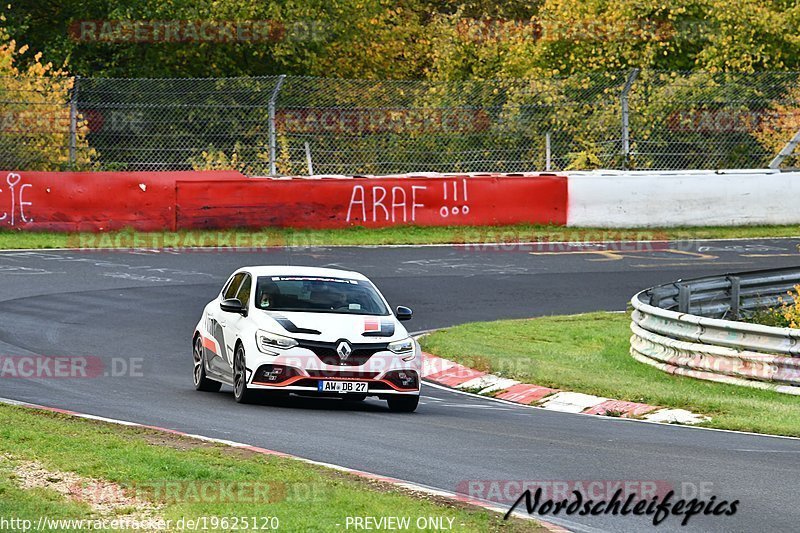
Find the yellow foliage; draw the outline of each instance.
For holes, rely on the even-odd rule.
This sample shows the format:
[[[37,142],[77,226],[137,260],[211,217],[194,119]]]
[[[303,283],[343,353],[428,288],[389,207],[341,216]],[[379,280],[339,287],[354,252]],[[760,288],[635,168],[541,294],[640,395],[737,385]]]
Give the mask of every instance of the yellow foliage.
[[[800,106],[795,102],[800,102],[800,88],[796,88],[789,91],[786,97],[773,105],[754,133],[755,138],[770,152],[776,155],[800,129]],[[790,161],[790,166],[796,165],[796,159]]]
[[[433,16],[430,33],[434,42],[430,52],[431,64],[429,71],[436,79],[499,78],[523,78],[556,74],[565,75],[595,71],[625,70],[636,67],[664,70],[687,70],[696,68],[711,71],[751,72],[762,70],[781,70],[796,64],[798,39],[796,29],[800,16],[800,5],[791,8],[776,3],[757,0],[674,0],[668,3],[657,0],[542,0],[537,15],[527,20],[477,19],[466,17],[461,9],[451,14],[441,14]]]
[[[603,166],[601,159],[593,152],[589,150],[584,150],[573,155],[572,160],[564,170],[588,170],[600,168]]]
[[[188,162],[192,165],[193,170],[236,170],[249,173],[264,174],[268,173],[269,154],[268,147],[258,144],[252,147],[245,147],[241,142],[236,142],[233,148],[227,151],[210,146],[197,156],[188,158]]]
[[[278,152],[276,159],[276,170],[279,175],[298,175],[302,172],[298,172],[298,171],[292,163],[289,145],[289,139],[284,135],[277,135]]]
[[[793,290],[787,293],[792,299],[791,303],[782,301],[780,309],[780,313],[788,324],[788,327],[797,329],[800,328],[800,285],[796,285]]]
[[[14,170],[55,170],[88,168],[95,153],[89,146],[86,137],[89,131],[86,120],[76,113],[74,148],[74,161],[70,161],[70,145],[73,140],[70,134],[71,118],[70,97],[74,81],[63,68],[55,68],[51,62],[42,63],[42,53],[37,53],[25,67],[19,67],[19,60],[29,50],[27,45],[18,46],[17,42],[10,38],[4,26],[6,18],[0,15],[0,92],[3,102],[0,128],[9,134],[6,138],[15,141],[3,146],[0,166],[12,165]]]
[[[241,170],[241,162],[239,153],[240,147],[238,143],[228,156],[223,150],[216,149],[212,146],[202,152],[199,156],[195,157],[189,158],[189,162],[194,170]]]

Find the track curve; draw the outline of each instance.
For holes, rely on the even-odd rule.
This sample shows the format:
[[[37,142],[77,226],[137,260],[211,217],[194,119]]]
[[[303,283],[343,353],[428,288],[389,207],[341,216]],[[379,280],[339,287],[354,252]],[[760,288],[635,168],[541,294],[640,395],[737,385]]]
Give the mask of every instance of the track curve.
[[[509,405],[427,386],[417,414],[393,415],[378,400],[352,406],[335,400],[303,400],[268,406],[236,405],[227,387],[219,394],[194,392],[191,383],[190,334],[204,304],[215,295],[230,272],[245,264],[294,264],[356,269],[373,278],[393,305],[410,305],[416,313],[410,328],[417,331],[471,321],[600,310],[622,310],[635,291],[677,278],[736,270],[798,264],[800,240],[696,241],[610,252],[602,247],[577,247],[542,253],[525,248],[503,251],[454,246],[281,249],[261,251],[171,253],[145,250],[122,252],[38,251],[0,252],[0,355],[86,355],[142,362],[138,373],[89,379],[0,379],[0,396],[243,442],[453,491],[467,480],[654,480],[705,487],[720,498],[741,500],[735,521],[694,516],[687,529],[668,519],[660,530],[794,530],[800,521],[796,484],[800,476],[800,441],[559,413]],[[574,530],[639,531],[650,525],[647,519],[600,516],[557,521]]]

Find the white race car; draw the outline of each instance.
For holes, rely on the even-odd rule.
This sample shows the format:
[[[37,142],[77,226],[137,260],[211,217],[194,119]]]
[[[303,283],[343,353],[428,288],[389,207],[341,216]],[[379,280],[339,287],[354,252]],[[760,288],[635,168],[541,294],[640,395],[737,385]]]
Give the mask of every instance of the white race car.
[[[241,268],[232,274],[217,297],[206,306],[193,336],[194,382],[196,390],[218,391],[222,383],[232,385],[237,403],[249,402],[259,393],[280,391],[303,395],[334,396],[352,400],[362,400],[369,396],[385,399],[392,411],[413,412],[419,402],[421,355],[420,347],[400,322],[412,318],[412,310],[399,306],[393,314],[385,298],[363,274],[333,269],[284,266],[258,266]]]

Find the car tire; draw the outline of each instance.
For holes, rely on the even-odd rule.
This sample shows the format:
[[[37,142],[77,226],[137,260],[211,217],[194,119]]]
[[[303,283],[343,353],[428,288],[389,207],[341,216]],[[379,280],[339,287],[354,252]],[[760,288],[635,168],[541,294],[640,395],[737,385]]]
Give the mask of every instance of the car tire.
[[[394,396],[387,399],[389,409],[394,412],[404,412],[409,413],[415,411],[419,402],[419,398],[418,394],[413,396]]]
[[[193,347],[193,360],[194,364],[193,375],[193,381],[196,390],[207,392],[218,392],[222,384],[219,382],[208,378],[206,374],[204,351],[201,337],[198,335],[195,339]]]
[[[255,390],[248,388],[246,381],[246,373],[245,354],[243,346],[240,343],[236,348],[234,356],[233,390],[236,403],[250,403],[254,401],[257,394]]]

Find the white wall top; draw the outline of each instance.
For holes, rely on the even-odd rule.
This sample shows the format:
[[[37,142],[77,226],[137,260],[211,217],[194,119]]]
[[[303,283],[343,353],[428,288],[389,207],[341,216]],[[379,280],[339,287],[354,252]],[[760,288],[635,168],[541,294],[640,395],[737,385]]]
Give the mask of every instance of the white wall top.
[[[784,172],[768,169],[745,170],[737,169],[716,171],[610,171],[570,172],[568,176],[568,225],[594,227],[658,227],[715,225],[800,224],[800,172]]]

